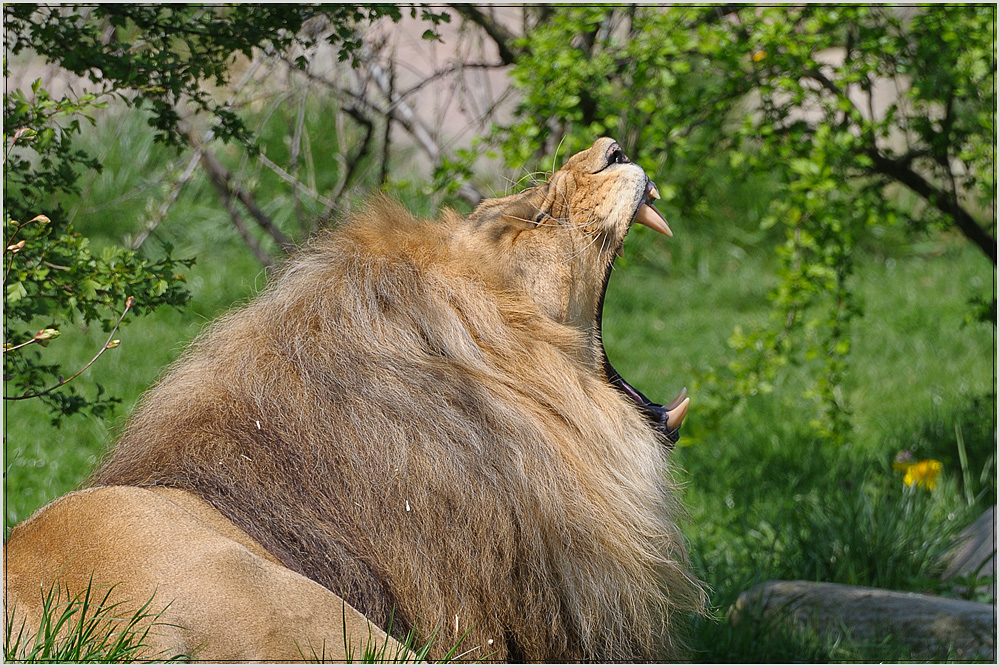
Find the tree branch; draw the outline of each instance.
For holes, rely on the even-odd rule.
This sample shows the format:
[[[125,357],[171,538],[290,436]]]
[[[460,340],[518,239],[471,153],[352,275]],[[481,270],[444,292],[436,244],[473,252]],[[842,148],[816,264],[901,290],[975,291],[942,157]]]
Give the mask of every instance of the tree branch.
[[[215,130],[219,125],[217,120],[205,133],[199,140],[192,131],[188,132],[189,142],[194,148],[193,154],[188,158],[188,162],[184,170],[171,185],[167,197],[161,204],[154,215],[145,221],[144,228],[133,240],[130,246],[132,250],[138,250],[148,238],[165,219],[170,209],[177,200],[186,184],[192,180],[195,168],[201,161],[202,155],[206,147],[214,138]],[[234,107],[236,99],[246,85],[253,77],[264,62],[269,49],[265,49],[265,53],[256,55],[247,68],[240,80],[233,86],[230,97],[224,106]]]
[[[343,176],[340,183],[332,197],[333,202],[324,213],[323,219],[328,217],[341,199],[353,180],[358,166],[363,158],[368,154],[374,131],[374,123],[355,107],[350,105],[342,107],[346,113],[364,128],[364,136],[358,149],[353,157],[345,150],[346,157]],[[391,124],[386,119],[386,125]]]
[[[382,67],[375,63],[370,63],[369,69],[374,80],[382,92],[389,100],[390,107],[384,114],[400,123],[417,141],[435,165],[440,164],[443,151],[437,141],[423,124],[410,106],[397,95],[393,95],[391,91],[391,84],[388,74]],[[459,195],[474,206],[483,199],[483,195],[475,187],[468,183],[463,183],[458,190]],[[356,99],[362,100],[361,96],[356,96]]]
[[[257,240],[249,231],[233,202],[233,195],[226,181],[221,178],[219,174],[206,165],[205,169],[209,176],[210,181],[217,192],[221,202],[228,213],[234,226],[254,255],[264,266],[272,268],[275,264],[275,260],[263,250]],[[206,153],[202,153],[201,158],[204,164],[206,160]],[[215,160],[213,155],[209,160]]]
[[[232,183],[232,177],[229,171],[210,151],[204,150],[201,156],[201,163],[213,184],[220,192],[225,191],[229,196],[238,199],[257,222],[279,245],[285,253],[289,253],[295,249],[295,244],[275,226],[273,222],[257,204],[251,194],[241,187]]]
[[[354,91],[307,71],[299,72],[302,76],[321,83],[342,96],[349,97],[356,106],[356,110],[384,117],[389,121],[395,121],[416,140],[418,147],[423,150],[435,165],[440,164],[443,149],[424,124],[417,116],[412,107],[397,94],[392,94],[388,74],[381,66],[373,63],[369,65],[369,71],[375,83],[388,99],[388,108],[382,108],[373,102],[365,95]],[[475,207],[485,196],[471,183],[463,183],[458,190],[458,195]],[[351,71],[357,79],[361,78],[356,70]],[[359,82],[358,86],[364,86],[363,82]]]
[[[514,42],[517,36],[510,32],[507,28],[495,21],[475,6],[467,4],[450,4],[449,6],[465,19],[481,27],[497,46],[499,55],[504,64],[511,65],[515,63],[522,50],[515,47]]]
[[[317,192],[301,181],[277,164],[272,161],[262,152],[255,156],[263,165],[272,171],[283,180],[293,186],[295,190],[304,194],[328,207],[335,205],[335,202]]]
[[[126,300],[124,310],[110,333],[105,343],[94,357],[69,378],[61,379],[54,385],[38,392],[24,394],[20,396],[4,396],[3,400],[18,401],[41,397],[67,384],[79,376],[92,366],[107,350],[117,347],[119,342],[113,339],[126,315],[136,303],[134,297],[130,296]],[[46,331],[54,330],[43,330],[38,333],[33,341],[42,337]]]
[[[406,98],[436,80],[445,76],[466,70],[475,69],[500,69],[508,66],[508,64],[503,62],[495,63],[477,62],[473,63],[457,62],[451,65],[435,71],[424,78],[415,84],[398,93],[399,98]]]
[[[959,202],[956,192],[950,193],[937,187],[909,166],[916,154],[912,151],[899,160],[887,157],[873,144],[864,151],[873,161],[876,172],[888,177],[906,186],[940,211],[951,218],[962,233],[983,252],[996,266],[997,260],[997,242],[974,218]],[[829,92],[851,102],[853,108],[860,114],[861,112],[845,93],[817,69],[811,69],[804,74],[816,81]],[[950,167],[945,163],[942,167],[951,175]]]
[[[875,148],[870,146],[865,152],[873,161],[876,171],[908,187],[942,212],[952,218],[960,231],[989,257],[993,264],[997,265],[997,242],[959,203],[956,198],[936,187],[922,176],[904,163],[888,158]]]
[[[269,268],[273,268],[276,264],[275,260],[271,255],[264,251],[259,242],[250,232],[232,201],[228,193],[218,189],[220,198],[223,204],[230,216],[234,226],[254,255],[262,265]]]
[[[163,221],[166,217],[170,209],[179,197],[183,188],[193,177],[195,168],[200,161],[204,144],[200,144],[188,159],[188,163],[183,171],[171,184],[166,198],[160,205],[155,213],[145,221],[144,228],[132,241],[129,247],[133,250],[138,250]],[[214,131],[210,129],[205,136],[205,142],[210,141]]]

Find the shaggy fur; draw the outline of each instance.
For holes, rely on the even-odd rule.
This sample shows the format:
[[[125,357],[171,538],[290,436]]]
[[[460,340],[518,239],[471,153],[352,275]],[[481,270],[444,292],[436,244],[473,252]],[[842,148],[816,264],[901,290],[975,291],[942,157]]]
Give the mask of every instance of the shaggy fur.
[[[703,594],[688,573],[663,448],[645,418],[604,376],[598,317],[608,272],[637,207],[646,177],[637,166],[607,164],[609,139],[572,158],[549,182],[518,195],[483,203],[467,220],[448,212],[440,222],[419,221],[385,198],[290,261],[270,287],[245,307],[212,325],[145,399],[110,457],[92,480],[93,484],[178,487],[199,494],[287,566],[326,587],[397,636],[413,628],[443,651],[462,640],[458,650],[503,661],[637,661],[669,657],[677,646],[670,629],[680,613],[700,608]]]

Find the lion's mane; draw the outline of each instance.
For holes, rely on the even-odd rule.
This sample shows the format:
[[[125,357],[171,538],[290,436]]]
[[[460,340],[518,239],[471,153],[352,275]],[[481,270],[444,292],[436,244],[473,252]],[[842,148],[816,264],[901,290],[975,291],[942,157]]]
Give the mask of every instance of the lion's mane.
[[[581,358],[582,334],[545,316],[523,295],[513,293],[491,275],[490,248],[456,250],[447,240],[460,219],[451,212],[440,223],[419,220],[384,198],[292,259],[269,288],[247,305],[210,326],[145,398],[113,452],[91,483],[178,487],[199,494],[290,568],[324,585],[397,636],[413,628],[443,651],[467,635],[458,650],[505,661],[648,660],[672,655],[671,627],[680,613],[698,606],[701,592],[685,571],[682,541],[673,518],[677,509],[661,445],[640,414]]]

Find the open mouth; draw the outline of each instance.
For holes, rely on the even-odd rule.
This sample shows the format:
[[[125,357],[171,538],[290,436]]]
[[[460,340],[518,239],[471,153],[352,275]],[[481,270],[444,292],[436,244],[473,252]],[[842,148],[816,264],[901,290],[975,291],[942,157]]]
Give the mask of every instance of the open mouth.
[[[686,394],[686,388],[674,399],[665,405],[654,403],[625,380],[613,367],[604,348],[602,325],[604,300],[607,290],[610,273],[610,266],[604,282],[597,315],[597,323],[601,341],[604,368],[608,381],[634,403],[647,418],[652,426],[664,439],[669,448],[678,442],[680,425],[687,412],[690,401]],[[644,225],[669,237],[674,236],[664,217],[652,204],[660,196],[654,184],[647,179],[644,194],[633,217],[633,221]]]

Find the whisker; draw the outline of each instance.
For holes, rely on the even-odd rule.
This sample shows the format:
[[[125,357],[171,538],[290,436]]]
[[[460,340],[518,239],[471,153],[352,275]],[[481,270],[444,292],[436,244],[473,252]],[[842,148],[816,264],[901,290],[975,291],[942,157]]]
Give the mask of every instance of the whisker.
[[[567,220],[560,220],[547,215],[547,217],[555,222],[549,223],[540,221],[536,223],[535,219],[531,219],[508,215],[509,218],[515,220],[540,227],[548,227],[568,231],[579,229],[584,227],[588,224],[587,222],[575,223],[571,223]]]
[[[506,193],[511,194],[547,181],[551,174],[540,171],[524,172],[518,179],[514,180],[509,177],[505,178],[507,185]],[[525,181],[528,181],[528,186],[523,185]]]
[[[607,238],[607,235],[603,235],[595,232],[591,241],[578,251],[567,257],[561,263],[565,263],[573,260],[581,255],[594,245],[600,238]],[[603,243],[602,248],[603,250]]]
[[[566,138],[564,134],[562,138],[561,138],[553,155],[552,174],[556,172],[557,157],[562,146]]]

